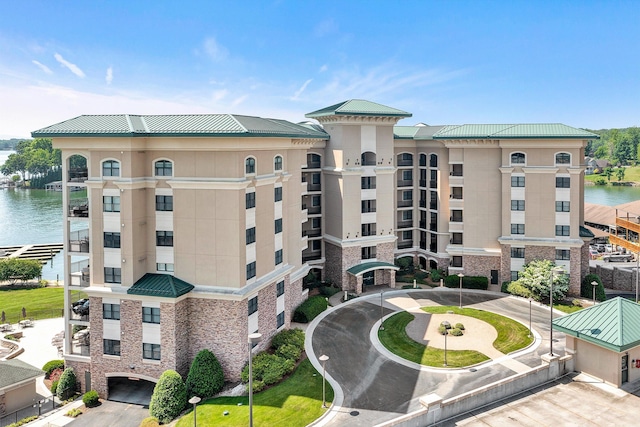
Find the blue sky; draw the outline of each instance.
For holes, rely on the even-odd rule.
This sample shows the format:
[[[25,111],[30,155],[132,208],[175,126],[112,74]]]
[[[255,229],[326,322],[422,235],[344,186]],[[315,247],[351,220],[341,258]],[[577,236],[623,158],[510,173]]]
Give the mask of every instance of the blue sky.
[[[399,124],[529,123],[554,122],[594,129],[640,125],[640,2],[592,1],[427,1],[327,0],[320,2],[296,0],[264,1],[6,1],[0,1],[0,137],[28,137],[31,131],[83,114],[233,113],[302,121],[308,112],[352,98],[366,99],[414,113]]]

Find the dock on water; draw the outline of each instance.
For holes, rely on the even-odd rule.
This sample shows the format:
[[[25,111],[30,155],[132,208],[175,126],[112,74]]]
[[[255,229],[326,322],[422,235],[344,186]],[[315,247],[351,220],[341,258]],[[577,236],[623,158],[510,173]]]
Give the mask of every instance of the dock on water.
[[[34,244],[10,246],[0,246],[0,259],[7,258],[32,259],[40,261],[42,264],[46,264],[50,260],[59,252],[63,249],[63,243],[54,243],[52,244]]]

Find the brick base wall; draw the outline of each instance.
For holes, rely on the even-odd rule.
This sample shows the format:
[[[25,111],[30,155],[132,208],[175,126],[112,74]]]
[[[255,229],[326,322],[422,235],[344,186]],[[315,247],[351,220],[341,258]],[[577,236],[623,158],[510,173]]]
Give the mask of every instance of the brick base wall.
[[[499,275],[498,279],[498,283],[501,283],[500,271],[501,263],[501,257],[497,256],[487,256],[467,255],[463,255],[463,266],[465,275],[487,277],[487,278],[491,284],[491,270],[497,270]]]

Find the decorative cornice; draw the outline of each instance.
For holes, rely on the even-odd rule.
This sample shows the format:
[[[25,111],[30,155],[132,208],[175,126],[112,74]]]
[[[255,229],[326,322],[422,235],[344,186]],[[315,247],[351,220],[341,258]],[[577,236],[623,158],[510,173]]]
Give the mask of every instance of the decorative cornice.
[[[227,180],[223,179],[200,179],[192,178],[190,179],[178,179],[168,180],[167,183],[172,189],[204,189],[237,190],[247,188],[253,182],[244,178],[240,179],[231,179]]]
[[[319,123],[344,124],[367,124],[371,123],[380,124],[386,124],[395,125],[400,120],[405,117],[382,116],[344,115],[331,115],[329,116],[314,117]]]
[[[538,238],[524,237],[502,236],[498,238],[498,243],[506,245],[546,246],[563,247],[582,247],[584,243],[581,239],[565,239],[565,240],[550,238]]]
[[[324,240],[341,248],[361,246],[370,246],[374,244],[385,243],[391,243],[397,241],[397,236],[392,232],[391,234],[387,234],[378,236],[373,236],[357,237],[342,239],[326,234],[323,235]]]
[[[516,168],[510,167],[500,167],[499,169],[502,174],[511,174],[514,170]]]
[[[522,169],[525,174],[555,174],[558,172],[559,168],[555,167],[541,166],[526,166],[522,168]]]
[[[457,139],[453,140],[441,140],[446,148],[485,148],[488,146],[499,147],[499,140],[489,139]]]

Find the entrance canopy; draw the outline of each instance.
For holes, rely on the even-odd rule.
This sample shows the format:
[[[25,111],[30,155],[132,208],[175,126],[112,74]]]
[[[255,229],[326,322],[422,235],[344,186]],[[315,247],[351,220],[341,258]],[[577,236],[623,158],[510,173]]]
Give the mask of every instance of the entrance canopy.
[[[376,270],[385,269],[399,270],[399,267],[389,263],[385,262],[373,261],[375,262],[368,262],[362,263],[347,269],[347,272],[355,276],[360,276],[368,272]]]

